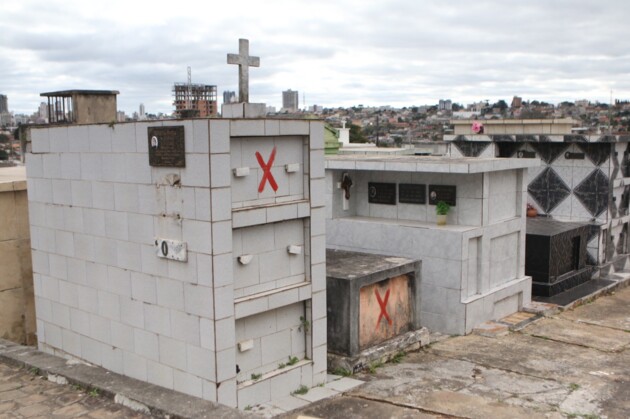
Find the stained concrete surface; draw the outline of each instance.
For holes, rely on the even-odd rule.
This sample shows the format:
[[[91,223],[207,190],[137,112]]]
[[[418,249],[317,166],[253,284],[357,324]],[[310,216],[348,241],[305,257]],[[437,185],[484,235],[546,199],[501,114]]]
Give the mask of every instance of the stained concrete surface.
[[[142,413],[134,412],[101,397],[94,397],[70,385],[53,384],[28,371],[37,368],[39,374],[50,377],[64,377],[71,383],[99,389],[101,395],[110,396],[124,394],[132,401],[139,401],[152,415],[178,417],[249,417],[278,415],[283,418],[296,418],[301,415],[318,418],[483,418],[608,418],[630,418],[630,330],[627,326],[630,315],[630,287],[588,304],[530,324],[520,331],[493,337],[473,335],[441,339],[423,350],[408,355],[399,363],[372,367],[373,372],[356,375],[366,383],[354,388],[358,382],[339,379],[322,388],[316,388],[301,396],[292,396],[294,411],[284,414],[280,408],[259,412],[240,412],[112,374],[101,369],[71,362],[5,341],[0,342],[0,417],[48,417],[55,412],[64,417],[143,417]],[[330,386],[338,394],[330,399],[306,404]]]
[[[399,364],[388,364],[370,373],[356,375],[358,379],[367,380],[365,384],[338,397],[307,406],[284,417],[295,418],[300,415],[324,418],[397,418],[416,417],[497,418],[629,418],[630,412],[630,288],[625,288],[586,305],[534,322],[520,331],[494,337],[472,335],[447,339],[409,355]]]

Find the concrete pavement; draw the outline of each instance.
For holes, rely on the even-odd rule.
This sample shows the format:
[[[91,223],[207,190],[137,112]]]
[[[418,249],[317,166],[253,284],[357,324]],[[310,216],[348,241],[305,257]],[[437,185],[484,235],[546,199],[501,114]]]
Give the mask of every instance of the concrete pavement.
[[[63,418],[87,418],[91,419],[120,418],[148,418],[149,416],[131,410],[112,401],[99,396],[98,392],[90,392],[77,386],[55,384],[36,374],[25,369],[0,363],[0,418],[48,418],[52,417]]]
[[[532,323],[520,331],[494,337],[474,335],[446,339],[405,357],[399,364],[388,364],[375,370],[373,374],[365,373],[354,377],[367,383],[338,397],[305,407],[283,417],[295,418],[301,415],[323,418],[507,418],[597,418],[624,419],[630,416],[630,287],[587,304]]]
[[[517,332],[447,338],[406,356],[399,364],[373,365],[370,373],[359,374],[351,378],[366,381],[363,385],[353,388],[354,380],[332,382],[295,397],[297,410],[278,416],[285,419],[306,416],[321,418],[481,418],[589,418],[630,418],[630,287],[581,306],[534,322]],[[55,357],[6,341],[0,341],[0,418],[44,417],[127,418],[151,416],[229,418],[278,414],[282,409],[266,409],[241,412],[114,374],[100,368]],[[337,396],[311,404],[306,404],[326,392]],[[126,403],[139,410],[130,410],[119,403]]]

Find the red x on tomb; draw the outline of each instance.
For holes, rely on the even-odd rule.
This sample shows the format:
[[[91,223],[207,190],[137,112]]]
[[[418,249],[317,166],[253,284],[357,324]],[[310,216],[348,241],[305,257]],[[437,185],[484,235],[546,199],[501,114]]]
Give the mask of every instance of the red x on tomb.
[[[258,192],[261,193],[264,189],[267,180],[274,192],[278,190],[278,186],[271,172],[271,169],[275,158],[276,152],[276,147],[274,147],[270,155],[268,162],[266,164],[259,152],[255,153],[257,160],[259,164],[263,170],[263,176],[260,183],[258,188]]]
[[[380,324],[381,318],[385,318],[390,326],[392,325],[392,321],[387,312],[387,307],[386,307],[390,294],[390,290],[388,289],[385,294],[384,299],[382,299],[377,289],[375,287],[374,291],[380,308],[380,313],[377,321],[376,328],[378,328]]]

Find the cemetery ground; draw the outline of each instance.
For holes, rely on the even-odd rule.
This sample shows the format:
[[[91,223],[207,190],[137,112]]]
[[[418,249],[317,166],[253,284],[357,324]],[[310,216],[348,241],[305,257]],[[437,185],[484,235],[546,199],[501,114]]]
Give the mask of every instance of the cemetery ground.
[[[154,393],[156,387],[123,377],[97,378],[95,368],[73,363],[17,345],[0,350],[0,418],[41,417],[128,418],[149,416],[114,403],[113,396],[120,395],[143,401],[141,405],[154,416],[191,417],[257,417],[260,413],[294,419],[300,416],[323,418],[604,418],[630,418],[630,288],[624,288],[583,305],[536,321],[517,331],[486,336],[474,335],[444,338],[420,350],[383,365],[372,365],[369,370],[351,377],[366,383],[350,390],[331,391],[336,382],[311,389],[305,394],[296,394],[262,410],[256,406],[246,412],[216,406],[210,411],[208,402],[167,390]],[[321,398],[328,392],[337,396],[309,404],[309,400]],[[77,382],[92,383],[80,387]],[[290,407],[299,409],[281,413]]]
[[[519,331],[492,337],[476,335],[447,338],[406,356],[397,363],[389,363],[353,377],[367,382],[337,397],[320,401],[288,414],[284,418],[296,418],[300,415],[321,418],[512,418],[599,418],[620,419],[630,417],[630,288],[625,288],[594,301],[531,323]]]

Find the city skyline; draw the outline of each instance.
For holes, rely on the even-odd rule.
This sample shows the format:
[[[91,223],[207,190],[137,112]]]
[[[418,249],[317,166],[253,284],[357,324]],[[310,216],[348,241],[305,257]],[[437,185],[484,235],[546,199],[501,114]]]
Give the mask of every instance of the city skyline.
[[[323,1],[318,3],[248,2],[240,8],[186,3],[176,8],[167,3],[114,1],[104,10],[83,1],[29,1],[0,5],[0,24],[5,29],[0,46],[4,64],[0,70],[0,93],[8,95],[10,111],[29,114],[38,110],[41,92],[69,89],[119,89],[118,108],[131,115],[143,102],[148,113],[173,113],[172,83],[187,81],[186,66],[192,66],[192,82],[216,85],[219,92],[238,89],[236,69],[226,64],[226,54],[238,52],[238,38],[250,39],[250,54],[261,57],[261,67],[250,70],[250,101],[280,107],[283,90],[299,90],[301,107],[316,105],[327,107],[362,105],[369,106],[389,105],[397,107],[438,103],[443,98],[463,105],[481,100],[511,99],[513,95],[554,103],[584,99],[609,103],[612,90],[614,99],[630,99],[630,57],[622,41],[630,35],[630,30],[625,23],[630,15],[626,2],[555,1],[553,9],[544,1],[517,3],[493,1],[440,3],[399,1],[373,5],[355,1]]]

